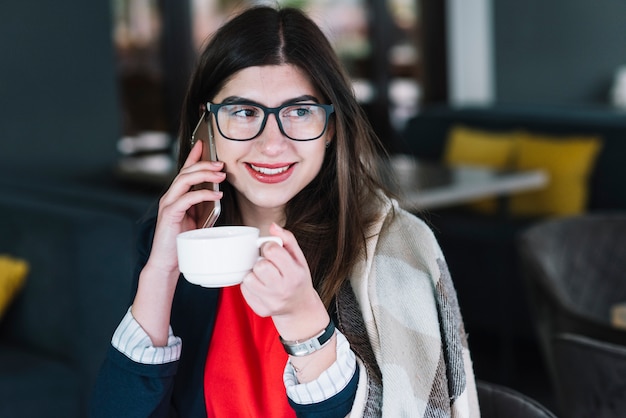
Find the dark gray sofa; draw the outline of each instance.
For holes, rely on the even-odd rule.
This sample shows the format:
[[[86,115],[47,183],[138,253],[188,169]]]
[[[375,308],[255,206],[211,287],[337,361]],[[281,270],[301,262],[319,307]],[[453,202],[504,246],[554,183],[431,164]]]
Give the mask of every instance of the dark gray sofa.
[[[0,323],[0,416],[13,418],[46,417],[72,418],[86,416],[86,406],[95,376],[102,361],[113,331],[128,305],[132,270],[135,262],[135,237],[139,219],[150,205],[150,199],[61,183],[35,186],[29,182],[18,182],[4,175],[0,181],[0,252],[22,258],[30,264],[30,270],[24,287]]]

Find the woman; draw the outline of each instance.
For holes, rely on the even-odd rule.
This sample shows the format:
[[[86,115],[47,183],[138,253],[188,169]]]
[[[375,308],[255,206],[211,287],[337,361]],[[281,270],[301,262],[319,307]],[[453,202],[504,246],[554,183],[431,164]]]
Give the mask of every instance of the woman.
[[[111,349],[99,377],[92,406],[93,416],[269,417],[402,416],[478,416],[473,374],[455,294],[441,251],[426,224],[400,209],[387,195],[375,167],[380,146],[358,105],[330,44],[313,22],[297,10],[259,7],[248,10],[221,27],[204,50],[192,78],[183,109],[180,136],[180,172],[160,201],[158,215],[148,224],[138,271],[138,284],[132,305],[113,336]],[[202,202],[221,200],[222,212],[217,225],[243,224],[258,227],[263,235],[280,236],[285,246],[269,243],[262,248],[263,257],[240,285],[219,289],[200,288],[179,277],[175,244],[176,234],[203,226]],[[192,132],[204,112],[209,112],[219,163],[202,159],[204,142],[191,143]],[[196,187],[204,183],[220,183],[221,192]]]

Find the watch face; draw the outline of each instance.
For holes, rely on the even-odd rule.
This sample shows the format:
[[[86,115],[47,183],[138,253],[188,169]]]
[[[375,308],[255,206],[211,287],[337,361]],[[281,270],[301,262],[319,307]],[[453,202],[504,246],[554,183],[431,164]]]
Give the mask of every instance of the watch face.
[[[290,354],[294,356],[304,356],[312,353],[320,349],[322,345],[320,344],[318,339],[311,339],[297,345],[289,346]]]
[[[280,340],[285,350],[289,355],[296,356],[303,356],[308,355],[320,349],[330,341],[335,332],[335,327],[333,321],[331,320],[326,328],[317,335],[305,341],[285,341],[280,336]]]

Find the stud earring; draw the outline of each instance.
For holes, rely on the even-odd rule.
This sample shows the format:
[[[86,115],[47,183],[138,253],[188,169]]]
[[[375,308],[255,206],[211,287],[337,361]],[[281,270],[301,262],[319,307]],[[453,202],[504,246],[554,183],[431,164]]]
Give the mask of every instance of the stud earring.
[[[327,141],[325,144],[325,148],[328,148],[330,145],[330,141]]]

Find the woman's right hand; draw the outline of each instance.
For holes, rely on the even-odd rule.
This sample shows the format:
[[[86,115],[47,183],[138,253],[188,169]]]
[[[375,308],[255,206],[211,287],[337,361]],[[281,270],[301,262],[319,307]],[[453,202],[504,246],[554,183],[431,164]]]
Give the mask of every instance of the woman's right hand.
[[[202,202],[220,200],[223,193],[203,188],[196,189],[193,187],[206,182],[221,183],[227,175],[219,170],[223,169],[223,162],[201,161],[203,141],[198,141],[192,148],[183,166],[164,195],[160,199],[155,232],[151,252],[146,264],[140,274],[138,287],[132,307],[132,315],[150,337],[154,346],[162,346],[167,345],[171,306],[179,275],[176,245],[176,238],[179,233],[198,227],[196,220],[196,205]]]
[[[198,204],[202,202],[221,200],[222,193],[204,188],[193,189],[193,187],[206,182],[215,183],[221,183],[227,175],[222,171],[223,167],[223,162],[201,161],[203,142],[199,140],[192,148],[183,166],[164,195],[160,199],[155,233],[151,252],[147,264],[153,269],[157,269],[167,274],[178,274],[178,263],[176,249],[176,237],[179,233],[198,228]]]

